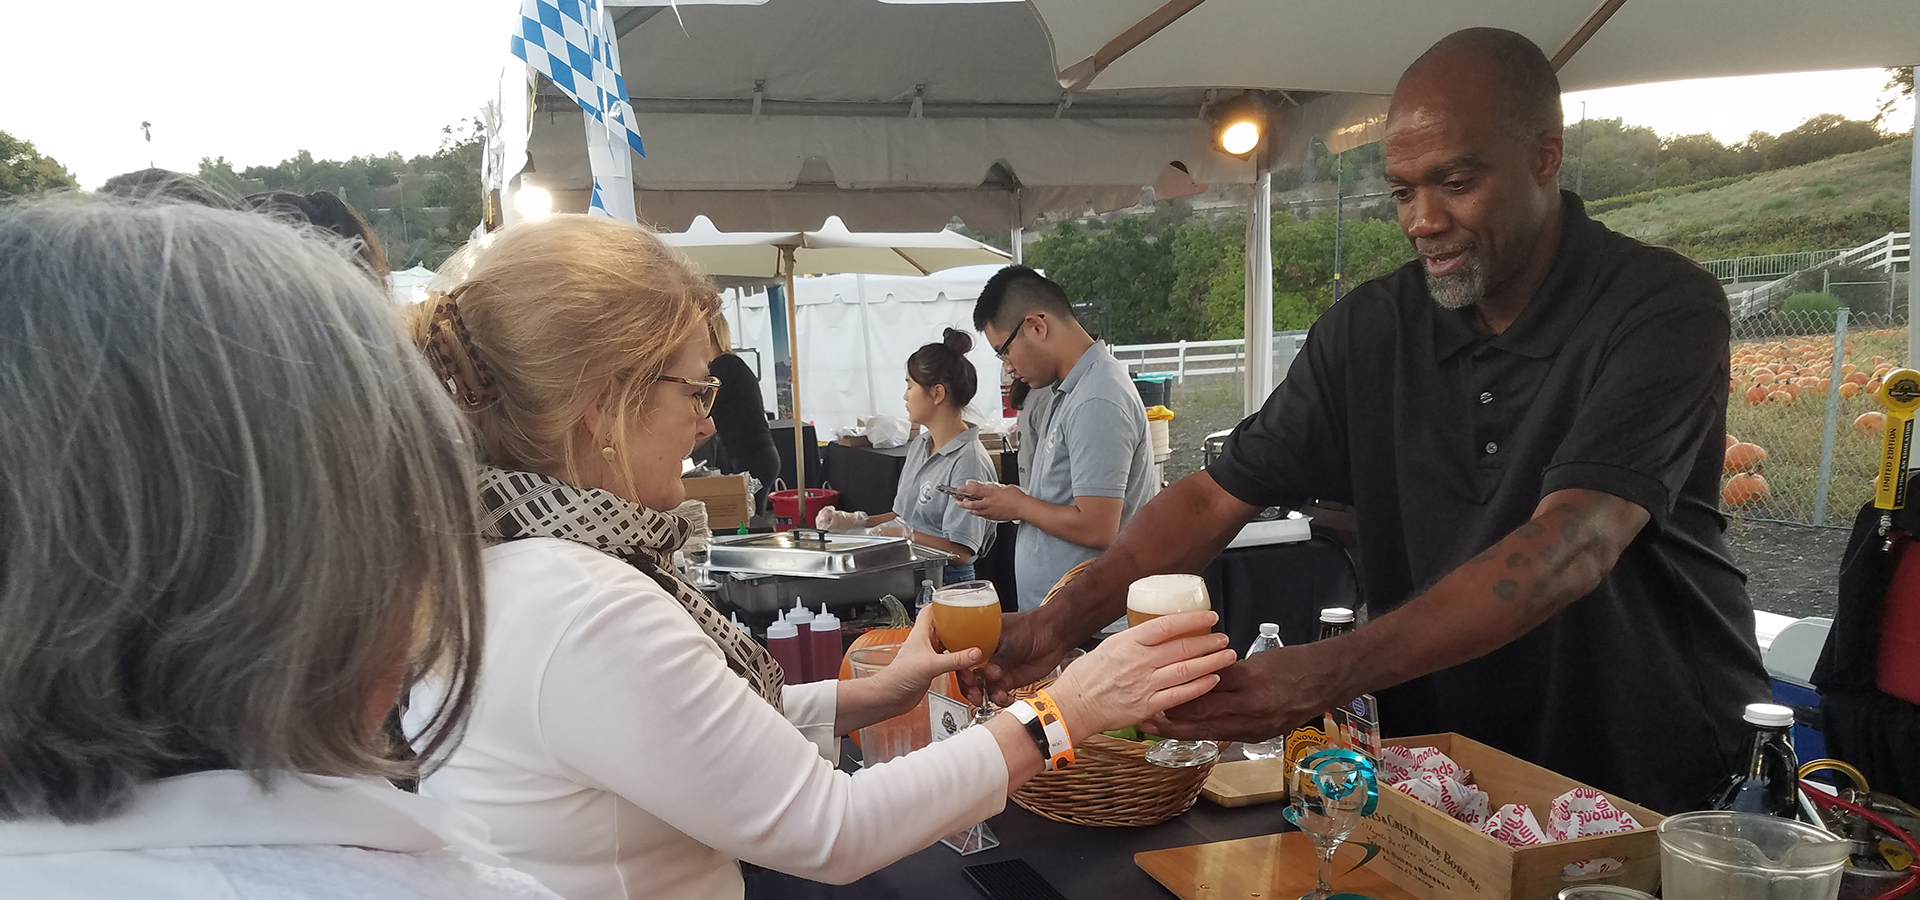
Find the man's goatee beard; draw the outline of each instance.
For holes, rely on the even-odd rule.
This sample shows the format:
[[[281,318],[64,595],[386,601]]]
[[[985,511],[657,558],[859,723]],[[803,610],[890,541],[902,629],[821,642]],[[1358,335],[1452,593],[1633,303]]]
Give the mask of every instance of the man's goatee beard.
[[[1486,286],[1485,270],[1476,256],[1469,254],[1459,270],[1444,276],[1436,276],[1423,272],[1430,295],[1439,306],[1448,309],[1459,309],[1474,305],[1484,299]]]

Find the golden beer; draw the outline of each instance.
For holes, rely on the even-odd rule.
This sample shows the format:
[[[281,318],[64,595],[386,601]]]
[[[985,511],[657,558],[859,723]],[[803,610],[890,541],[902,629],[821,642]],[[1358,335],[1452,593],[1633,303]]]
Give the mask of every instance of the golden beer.
[[[999,642],[1001,629],[1001,611],[997,594],[989,583],[967,582],[935,591],[932,605],[933,625],[942,645],[950,652],[960,652],[970,648],[979,648],[983,654],[981,665],[989,661]]]

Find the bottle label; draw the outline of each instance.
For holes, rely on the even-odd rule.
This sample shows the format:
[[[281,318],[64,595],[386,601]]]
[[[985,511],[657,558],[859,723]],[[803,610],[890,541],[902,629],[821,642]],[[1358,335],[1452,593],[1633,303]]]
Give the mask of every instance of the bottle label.
[[[1286,735],[1283,752],[1283,756],[1290,772],[1294,765],[1316,752],[1326,748],[1326,732],[1312,724],[1299,727]]]

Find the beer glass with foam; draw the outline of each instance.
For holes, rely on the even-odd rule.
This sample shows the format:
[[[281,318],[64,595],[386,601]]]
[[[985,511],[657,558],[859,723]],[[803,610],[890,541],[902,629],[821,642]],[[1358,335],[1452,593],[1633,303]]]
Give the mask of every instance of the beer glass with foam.
[[[997,592],[990,581],[971,581],[950,585],[934,591],[931,606],[935,631],[945,649],[950,652],[958,652],[977,647],[983,654],[980,665],[984,666],[997,648],[1001,629],[1001,611]],[[992,715],[989,706],[975,708],[973,721],[978,722]]]
[[[1197,575],[1185,574],[1164,574],[1150,576],[1134,581],[1128,589],[1127,614],[1129,627],[1136,627],[1165,615],[1211,609],[1210,600],[1204,580]],[[1214,741],[1162,740],[1150,747],[1145,757],[1150,763],[1166,767],[1189,767],[1207,764],[1217,759],[1220,751]]]

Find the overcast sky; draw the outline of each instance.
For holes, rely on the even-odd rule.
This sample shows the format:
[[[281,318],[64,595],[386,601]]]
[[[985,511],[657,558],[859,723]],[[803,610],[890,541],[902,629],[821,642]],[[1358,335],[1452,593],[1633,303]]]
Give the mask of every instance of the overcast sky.
[[[92,3],[13,3],[6,13],[8,36],[0,56],[0,129],[36,144],[90,187],[117,173],[149,165],[193,172],[202,157],[225,155],[237,167],[278,162],[305,148],[321,159],[398,151],[407,156],[434,151],[444,127],[475,115],[490,93],[505,54],[505,37],[519,5],[511,0],[328,0],[319,4],[272,0],[98,0]],[[1868,119],[1878,110],[1886,75],[1877,70],[1709,80],[1568,94],[1568,121],[1578,120],[1584,99],[1589,117],[1621,117],[1664,134],[1709,132],[1730,143],[1757,129],[1779,133],[1822,111]],[[74,15],[84,15],[91,31],[78,39],[70,38]],[[153,122],[151,150],[142,138],[140,122]],[[1899,131],[1911,126],[1909,110],[1897,117]]]

